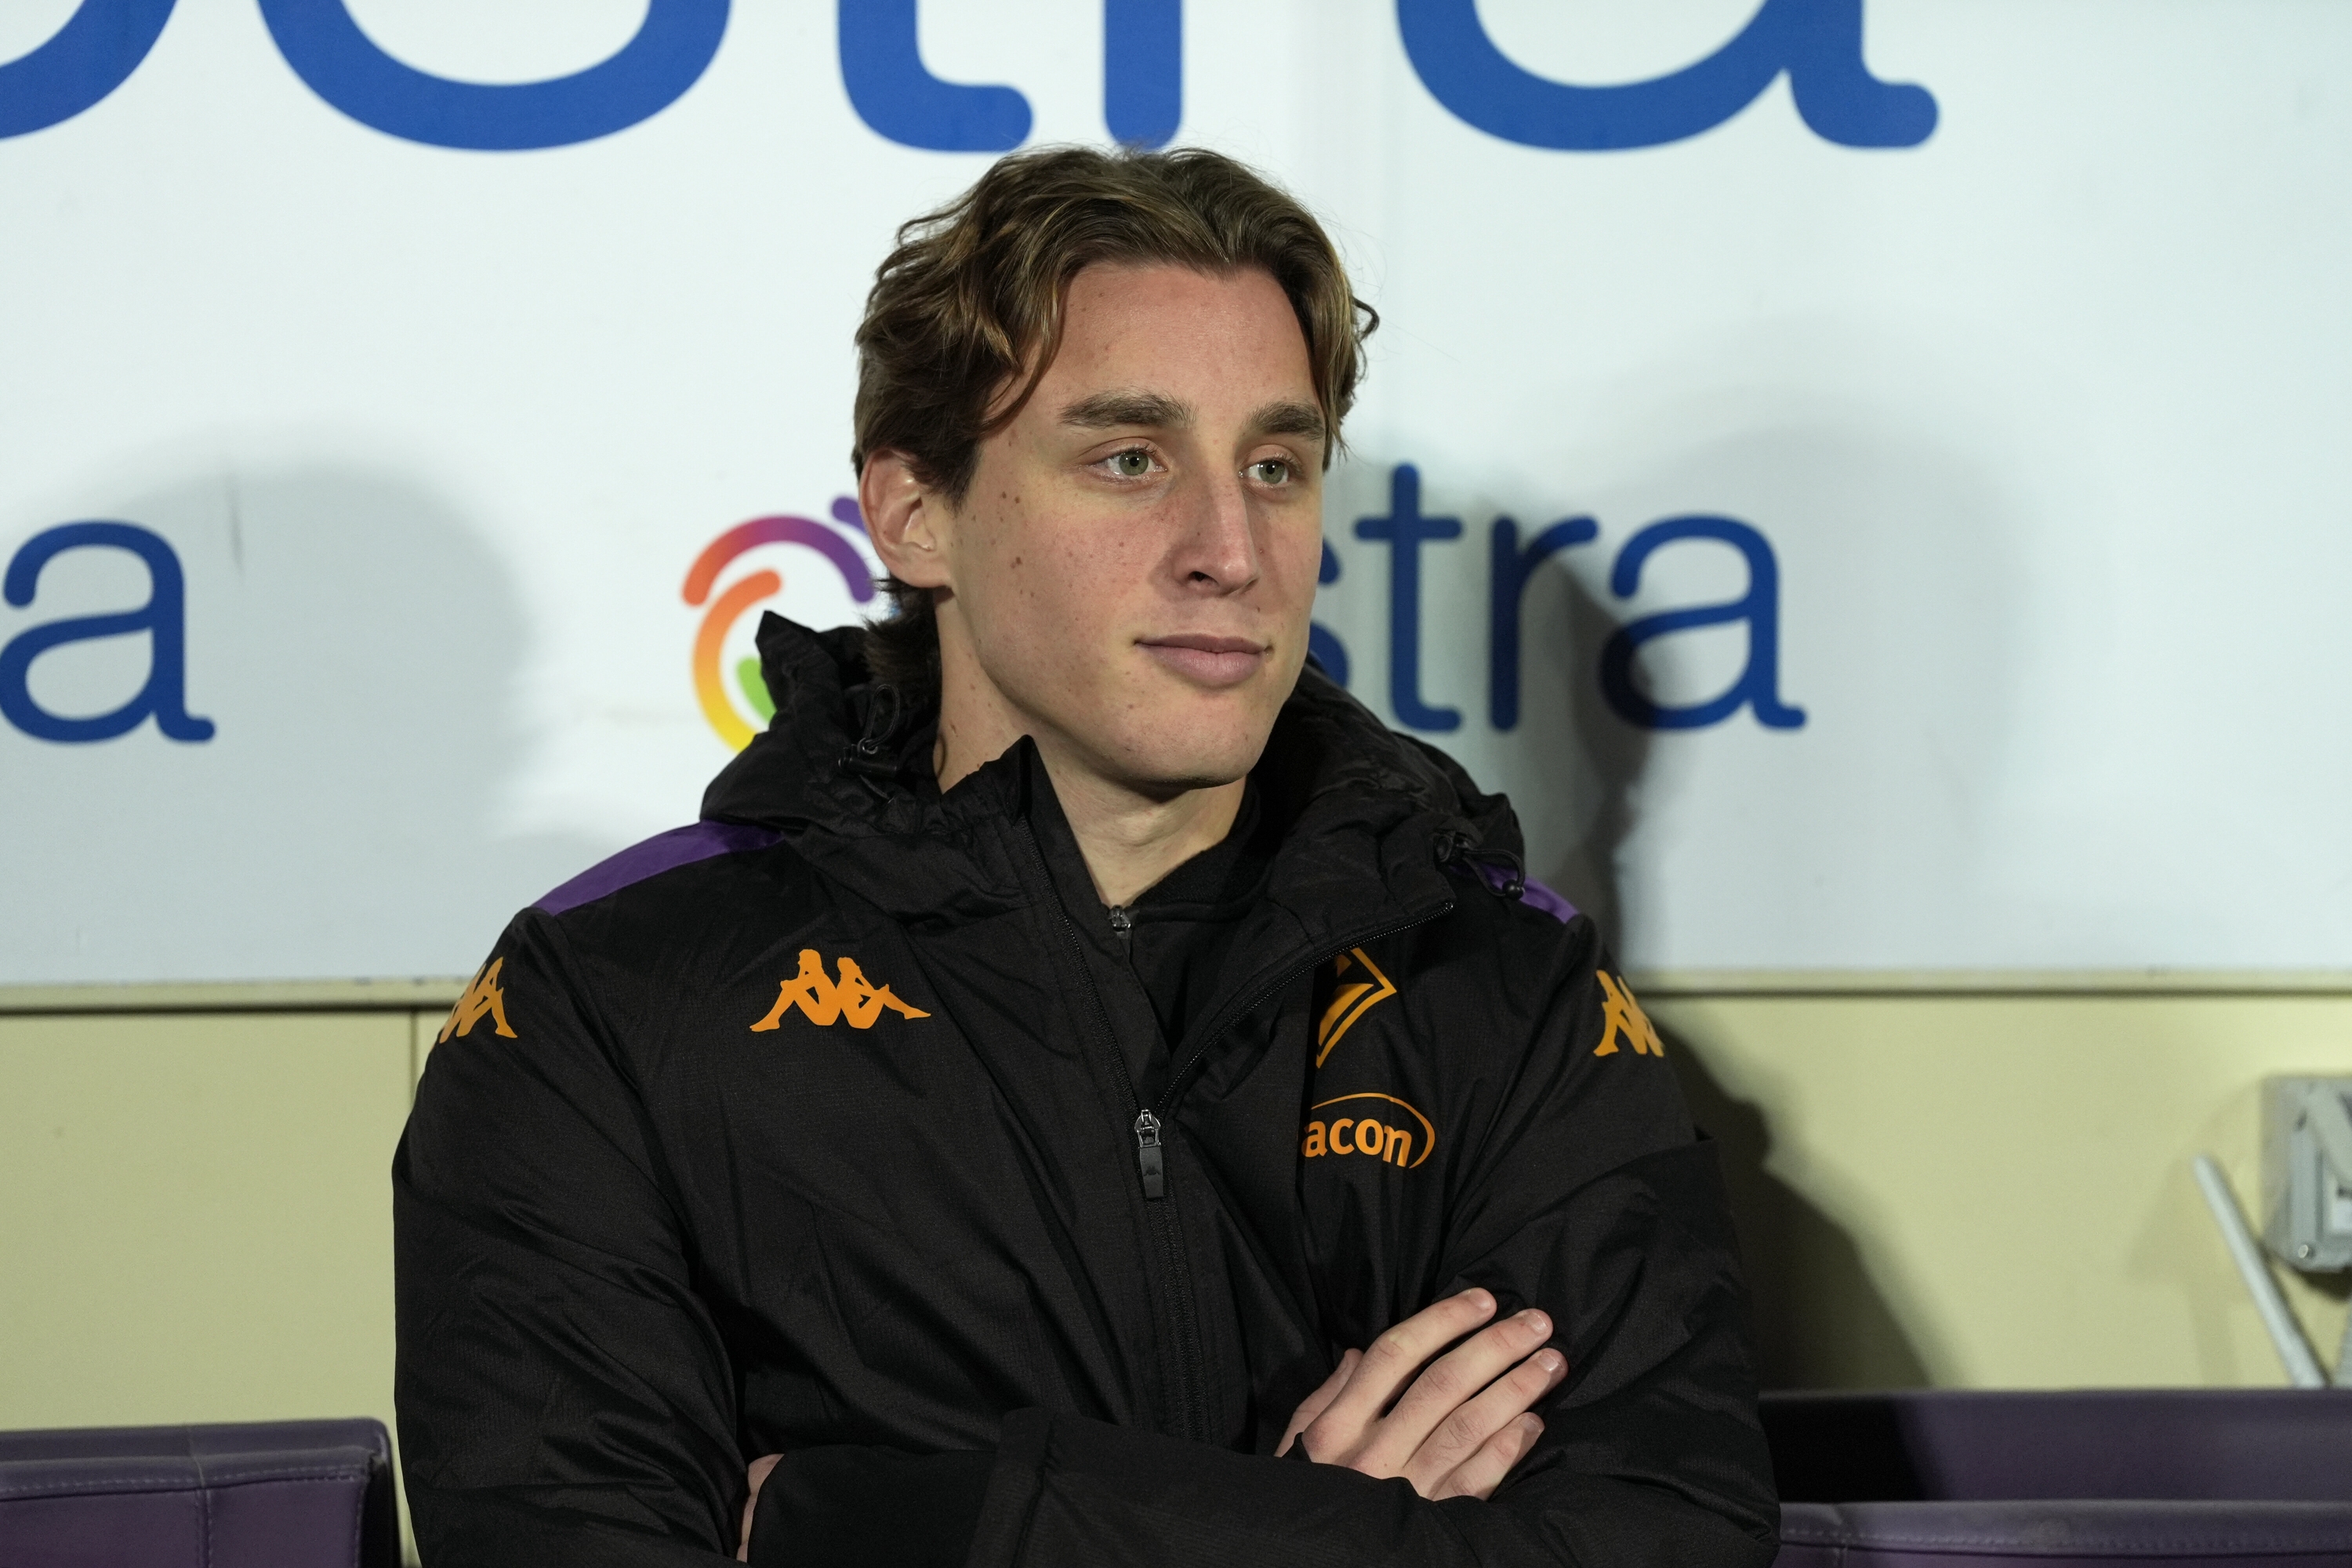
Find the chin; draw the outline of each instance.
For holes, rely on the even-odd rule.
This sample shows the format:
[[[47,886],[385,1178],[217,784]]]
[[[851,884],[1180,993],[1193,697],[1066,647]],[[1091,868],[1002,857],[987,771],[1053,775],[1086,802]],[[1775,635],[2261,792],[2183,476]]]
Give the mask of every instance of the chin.
[[[1097,689],[1066,711],[1056,728],[1093,757],[1101,773],[1140,794],[1165,799],[1189,791],[1230,784],[1248,775],[1262,755],[1281,705],[1266,683],[1212,691],[1168,679],[1154,669],[1151,679]]]
[[[1139,743],[1122,747],[1119,770],[1129,787],[1142,793],[1169,798],[1192,790],[1229,784],[1247,775],[1261,755],[1267,736],[1264,730],[1239,735],[1219,727],[1202,726],[1177,741],[1155,737],[1159,743]]]

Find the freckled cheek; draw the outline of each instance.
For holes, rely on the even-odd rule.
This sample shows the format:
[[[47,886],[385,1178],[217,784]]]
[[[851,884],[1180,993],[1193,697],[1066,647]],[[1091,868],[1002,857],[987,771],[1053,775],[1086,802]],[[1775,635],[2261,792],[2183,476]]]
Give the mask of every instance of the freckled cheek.
[[[1295,522],[1280,531],[1268,553],[1279,559],[1286,576],[1294,579],[1303,576],[1310,583],[1318,575],[1321,563],[1324,535],[1320,525],[1319,511],[1307,513],[1312,523]]]
[[[1023,637],[1042,666],[1083,676],[1101,664],[1101,640],[1111,617],[1099,573],[1079,557],[1046,547],[1027,549],[1006,558],[1000,581],[1006,605],[1023,626]]]
[[[1261,585],[1262,603],[1270,610],[1279,614],[1303,616],[1310,612],[1318,589],[1318,554],[1304,561],[1286,560],[1270,563]]]

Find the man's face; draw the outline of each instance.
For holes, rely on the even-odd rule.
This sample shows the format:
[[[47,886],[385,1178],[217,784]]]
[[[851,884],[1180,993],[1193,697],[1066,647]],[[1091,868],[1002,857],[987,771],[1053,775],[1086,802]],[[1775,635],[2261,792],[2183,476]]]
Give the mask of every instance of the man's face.
[[[1320,483],[1326,438],[1303,335],[1283,289],[1260,269],[1214,276],[1171,266],[1094,266],[1072,281],[1060,353],[1015,420],[983,444],[971,489],[937,527],[946,587],[940,622],[950,697],[1002,704],[1053,760],[1075,763],[1106,780],[1157,796],[1238,779],[1253,766],[1302,666],[1320,554]]]

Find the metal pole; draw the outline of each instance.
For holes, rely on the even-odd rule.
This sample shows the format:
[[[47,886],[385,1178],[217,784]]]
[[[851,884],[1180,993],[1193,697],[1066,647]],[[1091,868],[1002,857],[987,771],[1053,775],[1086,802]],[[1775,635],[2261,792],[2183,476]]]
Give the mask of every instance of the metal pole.
[[[2295,1317],[2268,1269],[2259,1246],[2245,1219],[2224,1173],[2210,1155],[2199,1154],[2193,1162],[2196,1177],[2293,1385],[2319,1389],[2328,1383]]]

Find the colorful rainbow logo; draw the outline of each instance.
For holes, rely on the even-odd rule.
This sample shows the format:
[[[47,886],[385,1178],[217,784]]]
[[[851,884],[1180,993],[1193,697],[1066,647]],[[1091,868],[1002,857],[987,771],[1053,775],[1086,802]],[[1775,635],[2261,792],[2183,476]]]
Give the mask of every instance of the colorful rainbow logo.
[[[837,569],[853,600],[863,605],[876,596],[872,568],[842,531],[796,515],[758,517],[727,530],[700,552],[685,580],[682,597],[689,606],[700,606],[709,599],[719,574],[736,558],[755,548],[772,543],[793,543],[815,550]],[[776,572],[761,569],[733,584],[711,602],[696,637],[691,662],[696,693],[707,721],[731,750],[741,751],[756,734],[729,698],[721,669],[722,650],[730,628],[748,609],[782,590],[783,578]],[[740,658],[734,671],[739,690],[762,723],[772,718],[773,708],[755,658]],[[842,527],[864,532],[864,521],[854,499],[835,498],[830,513]]]

